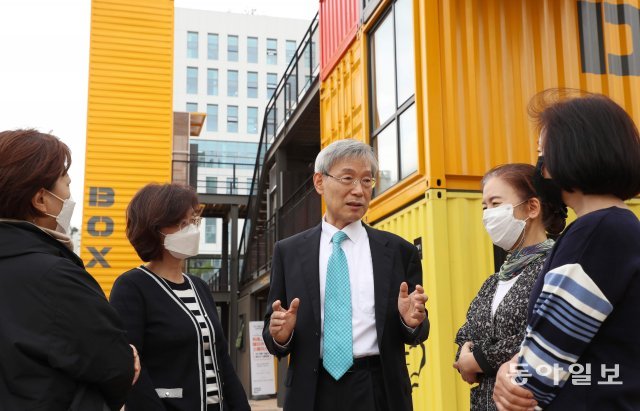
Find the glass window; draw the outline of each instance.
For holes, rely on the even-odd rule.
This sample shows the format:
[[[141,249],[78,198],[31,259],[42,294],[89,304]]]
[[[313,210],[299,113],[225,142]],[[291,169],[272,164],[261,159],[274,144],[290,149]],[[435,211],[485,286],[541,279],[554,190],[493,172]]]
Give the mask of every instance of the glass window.
[[[258,147],[258,143],[217,140],[203,140],[199,138],[190,138],[190,144],[197,144],[198,161],[202,167],[212,168],[231,169],[235,168],[237,169],[249,170],[246,175],[252,175],[254,169]]]
[[[258,38],[254,37],[248,37],[247,42],[247,61],[250,63],[257,63],[258,61]]]
[[[267,39],[267,49],[266,53],[267,59],[267,64],[269,64],[273,65],[277,64],[277,39]]]
[[[217,96],[218,94],[218,70],[216,69],[207,69],[207,94],[213,96]]]
[[[227,115],[227,131],[233,133],[237,133],[238,131],[238,106],[228,106]]]
[[[207,58],[211,60],[218,60],[219,52],[219,39],[218,34],[210,33],[208,33]]]
[[[210,244],[216,243],[216,234],[217,229],[216,218],[205,218],[205,243]]]
[[[403,74],[396,77],[398,98],[397,105],[400,106],[415,94],[414,52],[413,39],[413,21],[412,2],[409,0],[398,0],[395,5],[396,35],[395,39],[397,72],[401,72]],[[401,68],[409,68],[404,70]]]
[[[400,135],[400,151],[402,154],[402,162],[400,166],[400,179],[405,178],[417,170],[418,159],[417,152],[417,125],[415,104],[413,104],[400,115],[399,125]]]
[[[227,95],[233,97],[237,97],[238,95],[238,71],[234,70],[228,70],[227,75],[228,76],[227,81]]]
[[[275,107],[271,107],[273,108],[267,113],[266,118],[267,123],[266,127],[267,131],[267,135],[270,137],[274,137],[275,135]]]
[[[187,58],[198,58],[198,32],[194,32],[190,31],[187,34]]]
[[[257,134],[258,132],[258,108],[256,107],[248,107],[247,116],[247,133],[253,134]]]
[[[296,50],[296,41],[294,40],[286,40],[286,62],[287,64],[291,61],[295,54]]]
[[[373,34],[371,42],[371,51],[373,82],[373,122],[374,128],[377,128],[392,116],[395,111],[396,106],[395,99],[395,69],[394,65],[393,28],[393,20],[392,15],[388,15]]]
[[[198,68],[196,67],[187,67],[187,93],[190,94],[197,94],[198,90]]]
[[[277,86],[277,74],[275,73],[267,73],[267,98],[269,98],[270,99],[273,95]]]
[[[413,35],[413,19],[412,0],[397,0],[390,6],[389,11],[370,35],[370,57],[369,61],[372,85],[370,98],[371,122],[371,140],[380,164],[379,183],[374,190],[377,195],[418,170],[417,126],[415,102],[415,82],[414,71],[405,69],[414,66]]]
[[[247,97],[250,98],[257,98],[258,96],[258,73],[256,72],[248,72],[247,79]]]
[[[198,103],[188,102],[186,104],[186,111],[191,113],[199,111],[198,110]]]
[[[227,60],[230,61],[238,61],[238,36],[236,35],[228,35],[227,42],[228,42],[227,47]]]
[[[395,125],[391,124],[378,134],[374,142],[374,149],[377,154],[379,165],[379,169],[378,182],[375,188],[376,193],[381,193],[393,185],[398,181],[398,169],[397,140]]]
[[[216,194],[217,192],[217,177],[213,177],[207,176],[206,179],[206,193],[209,194]]]
[[[207,104],[207,114],[206,123],[207,121],[206,129],[207,131],[216,132],[218,131],[218,106],[215,104]]]

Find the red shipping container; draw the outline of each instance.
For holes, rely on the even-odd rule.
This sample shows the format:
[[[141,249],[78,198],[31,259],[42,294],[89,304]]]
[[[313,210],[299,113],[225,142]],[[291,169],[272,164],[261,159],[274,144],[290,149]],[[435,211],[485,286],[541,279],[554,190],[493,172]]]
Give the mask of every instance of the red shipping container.
[[[359,5],[358,0],[320,0],[319,14],[320,38],[320,72],[321,80],[325,80],[341,57],[355,38],[357,32],[359,20]]]

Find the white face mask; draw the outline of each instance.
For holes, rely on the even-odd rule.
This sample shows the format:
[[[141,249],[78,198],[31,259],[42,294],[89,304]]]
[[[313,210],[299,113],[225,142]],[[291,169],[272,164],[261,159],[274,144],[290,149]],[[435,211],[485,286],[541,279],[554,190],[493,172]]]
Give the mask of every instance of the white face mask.
[[[48,216],[55,218],[57,223],[56,231],[66,235],[70,235],[70,228],[71,220],[75,206],[75,201],[70,197],[67,199],[63,199],[59,197],[50,191],[46,190],[48,192],[57,199],[63,202],[62,208],[57,216],[51,214],[45,213]]]
[[[485,209],[483,213],[483,223],[493,243],[498,246],[507,251],[511,250],[522,233],[526,225],[526,220],[520,220],[515,218],[513,212],[514,208],[522,204],[528,200],[526,200],[514,206],[510,204],[503,204],[497,207],[489,209]]]
[[[165,249],[169,251],[170,254],[179,259],[185,259],[189,257],[196,256],[199,252],[199,248],[200,232],[197,226],[193,224],[189,224],[189,225],[174,233],[168,234],[165,235],[164,245]]]

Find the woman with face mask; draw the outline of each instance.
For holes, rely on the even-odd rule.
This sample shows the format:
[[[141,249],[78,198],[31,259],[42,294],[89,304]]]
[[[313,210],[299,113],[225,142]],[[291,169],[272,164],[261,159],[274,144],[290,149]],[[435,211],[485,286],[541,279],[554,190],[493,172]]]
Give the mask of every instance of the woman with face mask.
[[[500,270],[485,281],[468,309],[466,321],[457,334],[455,341],[459,348],[454,365],[464,381],[470,384],[480,383],[471,389],[471,410],[497,410],[492,398],[496,372],[500,365],[511,358],[517,351],[525,333],[526,309],[530,291],[553,244],[553,240],[547,238],[547,233],[556,235],[564,228],[565,215],[553,211],[548,203],[542,203],[536,195],[533,184],[534,167],[527,164],[507,164],[491,169],[482,179],[483,224],[494,244],[508,252],[507,257]]]
[[[142,366],[141,375],[126,403],[126,411],[158,410],[207,411],[250,410],[244,390],[234,370],[228,354],[228,348],[212,295],[206,283],[198,277],[183,273],[184,259],[198,255],[200,232],[199,205],[197,195],[190,186],[175,184],[149,184],[136,193],[128,206],[126,214],[126,235],[141,259],[146,263],[123,274],[115,282],[110,297],[111,303],[122,316],[130,341],[139,350]]]
[[[494,395],[503,410],[518,410],[535,406],[548,410],[640,410],[640,404],[640,263],[640,221],[624,201],[640,194],[640,137],[637,127],[625,110],[606,96],[563,90],[550,90],[540,94],[533,100],[532,111],[540,131],[539,159],[536,174],[536,187],[542,197],[571,208],[577,217],[560,236],[532,290],[528,307],[527,331],[518,355],[499,369]]]
[[[80,258],[74,253],[70,235],[70,223],[75,204],[71,198],[68,170],[71,163],[70,150],[57,137],[29,129],[0,132],[0,410],[103,410],[103,406],[113,410],[120,409],[139,371],[137,355],[129,345],[118,314],[113,310],[95,279],[86,271]]]

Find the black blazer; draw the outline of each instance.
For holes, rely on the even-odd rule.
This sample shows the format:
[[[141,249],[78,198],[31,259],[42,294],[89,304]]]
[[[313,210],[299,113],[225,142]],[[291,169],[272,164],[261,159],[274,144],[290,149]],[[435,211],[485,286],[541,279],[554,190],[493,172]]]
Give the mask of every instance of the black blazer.
[[[263,337],[269,351],[280,358],[290,353],[290,360],[285,383],[287,387],[284,406],[285,411],[313,410],[320,362],[320,326],[319,252],[321,233],[321,224],[313,228],[276,243],[273,254],[270,289],[263,331]],[[422,270],[416,247],[396,235],[364,226],[368,234],[373,266],[376,328],[385,388],[387,398],[394,403],[394,411],[412,411],[411,386],[405,360],[405,344],[415,345],[426,340],[429,332],[428,318],[412,332],[403,325],[397,307],[397,301],[400,284],[405,280],[409,285],[410,293],[422,280]],[[280,300],[286,308],[295,297],[300,299],[296,325],[291,342],[284,351],[276,346],[269,332],[269,324],[272,311],[271,306],[275,300]]]
[[[158,283],[159,277],[148,274],[139,269],[133,269],[121,275],[114,284],[110,297],[111,303],[122,316],[130,341],[139,350],[142,368],[140,376],[125,404],[127,411],[194,410],[201,410],[206,397],[206,389],[203,393],[201,383],[207,384],[203,372],[198,371],[204,368],[204,364],[198,365],[203,360],[199,344],[199,337],[190,318],[171,297],[163,286]],[[244,390],[236,374],[228,354],[228,345],[223,332],[212,295],[204,281],[198,277],[189,275],[215,333],[215,350],[218,366],[219,385],[223,397],[222,411],[236,410],[246,411],[250,410]],[[156,388],[182,388],[182,398],[159,398]]]
[[[6,221],[0,222],[0,411],[32,410],[67,411],[76,392],[81,387],[90,392],[99,393],[111,410],[119,410],[124,402],[133,380],[133,353],[128,344],[121,320],[116,312],[110,305],[96,280],[86,271],[80,258],[52,237],[30,222]]]

